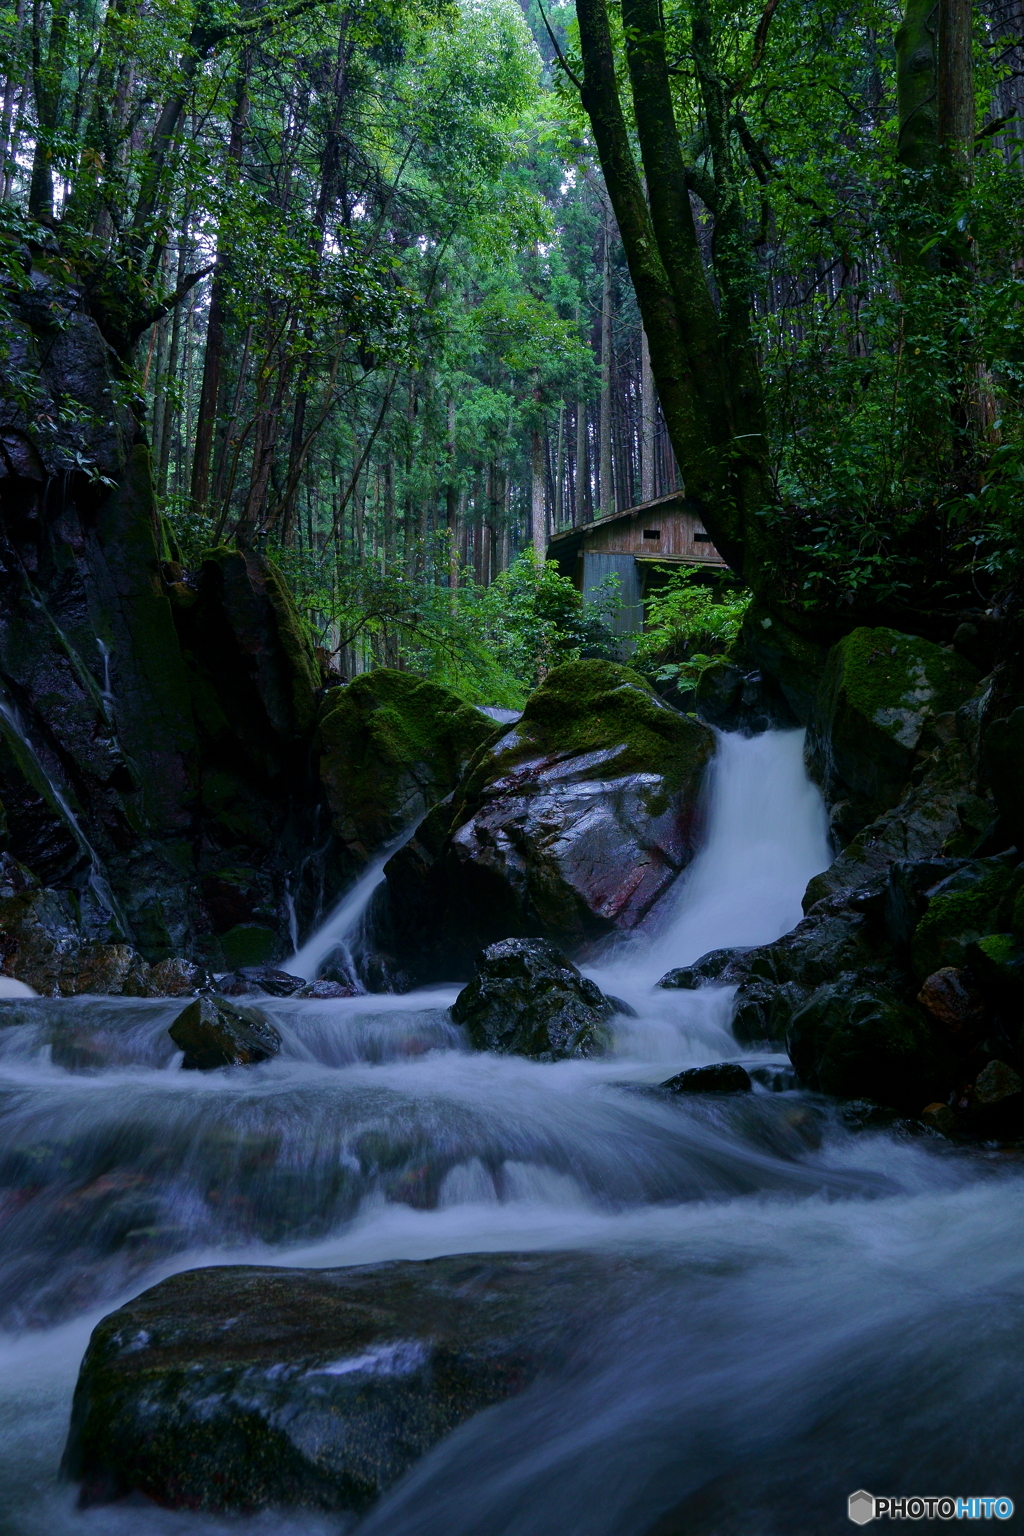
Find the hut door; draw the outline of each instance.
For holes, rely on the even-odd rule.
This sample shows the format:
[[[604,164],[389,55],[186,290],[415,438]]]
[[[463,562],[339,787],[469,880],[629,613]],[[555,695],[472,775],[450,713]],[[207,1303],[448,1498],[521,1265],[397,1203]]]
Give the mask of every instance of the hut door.
[[[614,575],[619,578],[619,593],[622,604],[620,611],[613,619],[613,627],[616,633],[624,635],[639,632],[643,619],[639,572],[634,556],[630,554],[587,552],[583,556],[583,599],[585,603],[591,600],[591,596],[607,576]],[[626,642],[624,654],[631,653],[634,644]]]

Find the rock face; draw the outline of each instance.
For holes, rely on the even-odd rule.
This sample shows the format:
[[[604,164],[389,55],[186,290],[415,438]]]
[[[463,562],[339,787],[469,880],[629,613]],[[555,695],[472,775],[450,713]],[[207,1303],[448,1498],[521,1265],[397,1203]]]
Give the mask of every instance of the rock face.
[[[635,1280],[638,1264],[599,1254],[474,1255],[334,1270],[294,1270],[229,1267],[193,1271],[168,1279],[104,1319],[95,1330],[80,1371],[64,1464],[88,1506],[137,1491],[169,1508],[248,1511],[278,1505],[361,1511],[435,1443],[473,1413],[522,1391],[541,1371],[558,1365],[584,1323],[594,1323]]]
[[[478,958],[476,976],[460,993],[450,1012],[454,1022],[463,1026],[476,1049],[528,1056],[541,1061],[599,1056],[609,1048],[612,1038],[607,1024],[616,1006],[561,953],[543,940],[508,939],[488,947]]]
[[[317,735],[321,777],[337,836],[356,864],[365,863],[377,847],[392,840],[453,790],[477,750],[500,733],[496,724],[446,689],[402,671],[379,669],[355,679],[349,686],[330,690],[320,707]]]
[[[451,797],[433,810],[414,837],[386,866],[393,937],[388,945],[420,979],[469,974],[475,952],[505,937],[542,937],[573,949],[614,930],[638,927],[693,855],[698,833],[698,801],[703,772],[714,748],[711,731],[662,703],[638,675],[611,662],[581,661],[554,669],[531,697],[518,724],[481,752]]]
[[[258,1010],[240,1005],[219,995],[203,995],[195,999],[175,1020],[168,1032],[177,1047],[184,1052],[183,1069],[205,1071],[232,1065],[252,1065],[268,1059],[280,1050],[281,1038],[277,1031]]]

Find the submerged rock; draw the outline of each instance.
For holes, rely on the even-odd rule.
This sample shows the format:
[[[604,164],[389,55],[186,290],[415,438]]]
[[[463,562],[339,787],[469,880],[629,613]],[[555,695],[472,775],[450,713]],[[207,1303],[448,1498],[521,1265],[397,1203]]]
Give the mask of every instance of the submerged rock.
[[[276,1029],[257,1010],[237,1004],[220,995],[204,995],[196,998],[178,1017],[168,1031],[177,1048],[184,1052],[183,1068],[191,1070],[210,1070],[225,1066],[256,1064],[276,1054],[281,1048],[281,1038]]]
[[[523,1391],[540,1372],[558,1365],[580,1331],[623,1297],[649,1263],[595,1254],[472,1255],[329,1270],[294,1270],[223,1267],[187,1272],[163,1281],[103,1320],[94,1332],[79,1374],[63,1468],[82,1485],[80,1502],[87,1506],[138,1492],[170,1508],[245,1511],[280,1505],[359,1511],[365,1508],[432,1446],[472,1414]]]
[[[450,1010],[453,1021],[465,1027],[472,1043],[477,1049],[527,1056],[542,1061],[603,1055],[612,1042],[608,1022],[615,1010],[614,1004],[559,951],[543,940],[506,939],[487,948],[478,958],[476,976],[461,992]]]
[[[301,998],[320,999],[328,999],[345,998],[359,995],[356,988],[350,984],[331,980],[324,978],[320,978],[302,986],[294,995]]]
[[[519,722],[490,747],[482,750],[452,796],[433,811],[386,867],[394,951],[424,980],[469,973],[475,953],[506,936],[544,937],[571,949],[613,931],[638,928],[692,857],[697,842],[699,788],[714,746],[711,730],[665,705],[636,673],[610,662],[580,661],[554,669],[530,698]]]
[[[682,1071],[659,1086],[675,1093],[705,1093],[720,1092],[724,1093],[751,1092],[753,1084],[749,1073],[739,1064],[722,1062]]]

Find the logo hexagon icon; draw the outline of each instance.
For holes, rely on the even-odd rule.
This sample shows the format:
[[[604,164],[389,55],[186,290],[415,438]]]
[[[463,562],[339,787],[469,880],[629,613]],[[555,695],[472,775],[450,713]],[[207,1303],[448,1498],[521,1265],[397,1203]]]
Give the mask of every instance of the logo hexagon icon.
[[[862,1488],[848,1497],[848,1515],[850,1520],[859,1525],[865,1524],[874,1519],[874,1496]]]

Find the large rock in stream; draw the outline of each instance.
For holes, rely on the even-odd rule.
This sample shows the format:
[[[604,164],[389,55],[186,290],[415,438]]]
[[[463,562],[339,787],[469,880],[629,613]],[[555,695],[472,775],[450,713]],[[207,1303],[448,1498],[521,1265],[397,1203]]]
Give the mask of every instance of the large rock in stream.
[[[362,1510],[434,1444],[472,1414],[522,1391],[543,1370],[558,1369],[582,1332],[630,1293],[650,1265],[628,1257],[580,1253],[463,1256],[327,1270],[227,1267],[196,1270],[167,1279],[104,1319],[94,1331],[76,1387],[64,1467],[80,1483],[82,1505],[106,1502],[137,1491],[171,1508],[244,1511],[285,1504],[332,1510]]]
[[[608,1024],[617,1004],[603,994],[594,982],[584,977],[562,953],[543,940],[508,939],[488,947],[478,958],[476,976],[460,993],[450,1011],[454,1022],[465,1027],[475,1048],[526,1056],[542,1061],[600,1056],[612,1045]]]
[[[614,931],[638,928],[692,857],[697,842],[700,786],[714,743],[710,729],[664,704],[637,673],[613,663],[588,659],[554,669],[529,700],[520,721],[491,746],[481,749],[455,793],[430,813],[413,838],[386,866],[393,948],[422,979],[469,975],[476,952],[506,937],[543,937],[571,951]]]

